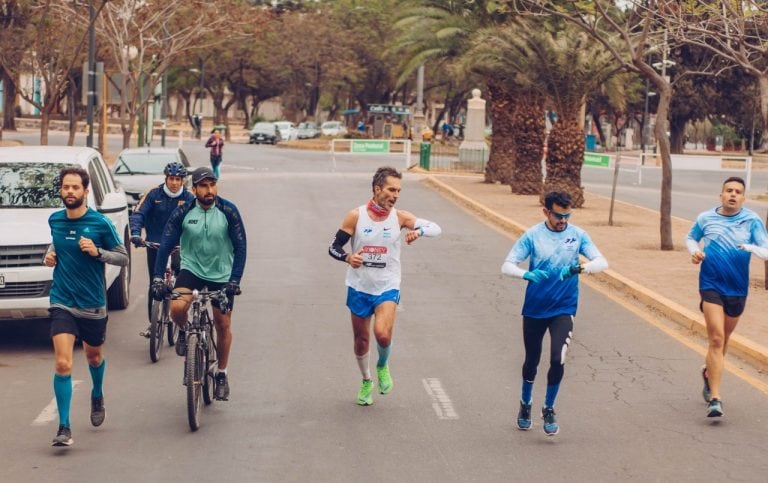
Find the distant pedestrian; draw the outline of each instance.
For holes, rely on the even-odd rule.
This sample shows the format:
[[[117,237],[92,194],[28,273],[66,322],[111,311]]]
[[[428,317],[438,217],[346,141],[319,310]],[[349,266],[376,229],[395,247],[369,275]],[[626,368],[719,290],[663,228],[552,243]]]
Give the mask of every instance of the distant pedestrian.
[[[219,167],[222,161],[224,142],[218,129],[214,128],[211,132],[211,135],[204,146],[211,149],[210,156],[210,162],[214,174],[217,179],[220,178]]]
[[[525,359],[522,369],[522,388],[517,424],[519,429],[528,430],[532,427],[531,414],[533,385],[541,355],[543,338],[546,332],[550,332],[550,365],[547,377],[546,395],[542,413],[544,432],[551,437],[559,432],[559,426],[555,417],[554,405],[564,373],[565,355],[571,340],[574,320],[577,309],[579,284],[577,275],[584,273],[595,273],[605,270],[609,264],[584,230],[568,223],[571,213],[571,199],[567,193],[551,192],[545,196],[545,221],[530,228],[515,243],[502,265],[502,273],[509,276],[528,280],[522,312],[523,318],[523,340],[525,348]],[[517,265],[530,257],[528,272]],[[580,254],[590,260],[584,264],[579,263]]]
[[[699,290],[701,298],[700,308],[704,315],[707,330],[708,348],[704,365],[701,369],[703,380],[702,396],[707,403],[707,417],[720,417],[724,414],[722,404],[720,388],[728,342],[744,309],[748,292],[750,252],[763,259],[768,259],[768,234],[760,217],[743,206],[746,199],[744,179],[730,176],[723,184],[720,196],[721,205],[699,214],[686,239],[686,243],[693,264],[701,264],[699,279]]]

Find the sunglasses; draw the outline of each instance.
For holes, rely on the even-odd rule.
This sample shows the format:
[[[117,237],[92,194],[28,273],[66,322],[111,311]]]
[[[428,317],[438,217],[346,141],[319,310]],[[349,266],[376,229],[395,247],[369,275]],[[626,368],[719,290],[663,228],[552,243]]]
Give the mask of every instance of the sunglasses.
[[[548,210],[550,215],[554,216],[556,219],[561,220],[567,220],[571,217],[571,213],[558,213],[551,210]]]

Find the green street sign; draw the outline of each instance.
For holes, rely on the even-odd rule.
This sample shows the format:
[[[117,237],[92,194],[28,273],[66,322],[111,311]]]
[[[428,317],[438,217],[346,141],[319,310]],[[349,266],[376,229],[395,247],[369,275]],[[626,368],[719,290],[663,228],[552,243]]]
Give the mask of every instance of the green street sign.
[[[585,152],[584,157],[583,164],[586,165],[604,167],[610,167],[610,156],[605,154],[600,154]]]
[[[389,140],[352,140],[351,147],[351,152],[356,153],[389,153]]]

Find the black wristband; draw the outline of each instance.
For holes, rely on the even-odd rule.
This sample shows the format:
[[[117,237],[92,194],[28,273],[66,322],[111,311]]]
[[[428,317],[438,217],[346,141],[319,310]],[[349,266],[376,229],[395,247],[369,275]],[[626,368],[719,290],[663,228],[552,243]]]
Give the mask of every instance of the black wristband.
[[[584,269],[582,265],[575,265],[571,267],[570,268],[570,273],[573,275],[583,273]]]

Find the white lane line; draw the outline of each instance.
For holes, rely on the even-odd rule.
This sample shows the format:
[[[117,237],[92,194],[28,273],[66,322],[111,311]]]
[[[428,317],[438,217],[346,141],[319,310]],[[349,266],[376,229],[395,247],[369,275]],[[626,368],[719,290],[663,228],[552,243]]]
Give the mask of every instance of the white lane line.
[[[432,405],[439,419],[445,419],[454,420],[459,418],[448,395],[443,388],[442,384],[438,378],[427,378],[422,380],[425,389],[432,400]]]
[[[45,425],[57,419],[58,417],[58,413],[56,401],[55,396],[47,406],[46,406],[32,423],[33,426],[40,426]],[[82,381],[80,380],[75,380],[72,382],[73,388],[73,395],[76,388]]]

